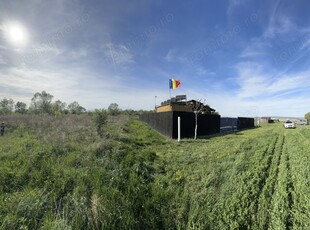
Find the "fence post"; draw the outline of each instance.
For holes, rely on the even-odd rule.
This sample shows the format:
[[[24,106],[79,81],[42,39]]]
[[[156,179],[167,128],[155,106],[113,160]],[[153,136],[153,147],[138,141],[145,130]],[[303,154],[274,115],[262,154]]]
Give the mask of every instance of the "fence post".
[[[181,119],[182,118],[178,117],[178,142],[180,142],[181,136]]]

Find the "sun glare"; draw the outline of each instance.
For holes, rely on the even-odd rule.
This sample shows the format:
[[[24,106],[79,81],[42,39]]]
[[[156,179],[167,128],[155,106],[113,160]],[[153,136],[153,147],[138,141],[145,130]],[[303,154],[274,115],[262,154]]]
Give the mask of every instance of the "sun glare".
[[[16,46],[22,46],[26,45],[28,41],[28,37],[27,32],[25,27],[19,23],[7,23],[5,26],[5,32],[7,40],[12,44]]]

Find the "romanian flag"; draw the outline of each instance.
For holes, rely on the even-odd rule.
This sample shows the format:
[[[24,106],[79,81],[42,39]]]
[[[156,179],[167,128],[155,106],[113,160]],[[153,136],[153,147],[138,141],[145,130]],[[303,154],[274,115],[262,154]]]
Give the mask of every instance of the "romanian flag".
[[[171,89],[175,89],[180,88],[181,82],[180,84],[180,80],[170,79],[169,80],[169,88]]]

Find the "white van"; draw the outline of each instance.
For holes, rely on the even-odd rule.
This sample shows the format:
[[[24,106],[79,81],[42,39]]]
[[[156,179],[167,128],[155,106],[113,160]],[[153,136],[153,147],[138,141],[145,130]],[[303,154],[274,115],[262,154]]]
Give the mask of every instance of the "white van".
[[[301,119],[297,121],[296,124],[299,125],[307,125],[307,119]]]

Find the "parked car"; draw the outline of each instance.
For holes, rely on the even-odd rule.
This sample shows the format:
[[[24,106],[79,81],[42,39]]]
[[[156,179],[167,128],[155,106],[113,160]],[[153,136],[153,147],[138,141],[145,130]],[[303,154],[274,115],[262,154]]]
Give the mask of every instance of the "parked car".
[[[295,123],[289,120],[285,121],[283,124],[284,128],[295,128]]]
[[[307,125],[307,120],[305,119],[301,119],[295,123],[298,125]]]

